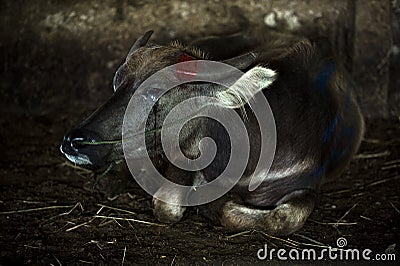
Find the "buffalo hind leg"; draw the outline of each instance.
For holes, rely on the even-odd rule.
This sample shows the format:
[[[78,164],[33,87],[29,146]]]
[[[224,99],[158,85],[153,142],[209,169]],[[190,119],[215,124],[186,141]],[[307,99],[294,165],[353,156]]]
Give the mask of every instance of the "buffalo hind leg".
[[[310,190],[297,190],[286,195],[277,203],[275,208],[271,210],[259,209],[256,207],[251,207],[232,201],[227,201],[220,210],[220,220],[223,225],[228,228],[234,230],[260,229],[271,235],[288,235],[300,229],[304,224],[306,220],[313,210],[316,202],[316,193]]]

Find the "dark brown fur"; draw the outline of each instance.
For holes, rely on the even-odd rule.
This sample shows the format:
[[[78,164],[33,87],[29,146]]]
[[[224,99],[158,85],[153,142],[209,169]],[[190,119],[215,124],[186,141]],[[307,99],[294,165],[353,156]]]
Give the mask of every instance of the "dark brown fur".
[[[217,217],[226,228],[237,230],[258,228],[275,235],[287,235],[301,228],[315,206],[318,191],[321,184],[326,178],[333,179],[340,175],[358,148],[364,131],[363,120],[356,101],[351,83],[330,51],[314,42],[304,39],[291,38],[270,40],[253,49],[258,52],[259,57],[247,70],[257,65],[267,66],[278,72],[278,79],[269,87],[263,91],[274,113],[278,139],[277,148],[273,164],[262,185],[252,192],[247,191],[250,176],[255,168],[260,151],[260,133],[256,119],[246,104],[245,108],[248,119],[243,120],[248,131],[250,142],[250,158],[244,175],[230,194],[202,208],[206,208],[208,216]],[[180,54],[185,54],[198,59],[204,59],[205,55],[200,48],[188,48],[176,42],[168,46],[147,45],[138,49],[127,57],[125,62],[118,70],[114,79],[116,91],[110,100],[75,129],[81,132],[96,132],[95,136],[100,140],[118,139],[121,135],[121,126],[125,108],[134,91],[145,79],[158,70],[175,63]],[[224,168],[229,158],[229,139],[222,127],[205,118],[189,122],[183,129],[181,136],[182,149],[188,157],[193,158],[199,155],[198,141],[207,136],[212,137],[218,146],[218,153],[212,164],[202,171],[195,173],[186,173],[170,165],[163,154],[157,134],[146,139],[149,148],[152,152],[153,159],[168,178],[178,183],[191,185],[197,182],[209,182],[218,176]],[[200,95],[213,96],[219,88],[211,84],[195,84],[187,86],[184,92],[178,88],[172,90],[161,98],[157,107],[151,114],[147,121],[149,127],[157,128],[174,105],[191,96]],[[177,199],[176,204],[170,204],[154,199],[154,214],[163,222],[178,222],[182,217],[184,208],[178,205],[182,195],[175,195],[173,191],[160,191],[159,193],[170,193]],[[112,145],[105,151],[101,151],[103,164],[122,159],[123,155],[121,145]],[[71,133],[66,139],[64,145],[71,145]],[[220,58],[217,53],[207,55],[211,58]],[[328,135],[329,141],[324,141],[324,135]],[[327,131],[331,126],[333,133]],[[335,119],[340,122],[334,124]]]

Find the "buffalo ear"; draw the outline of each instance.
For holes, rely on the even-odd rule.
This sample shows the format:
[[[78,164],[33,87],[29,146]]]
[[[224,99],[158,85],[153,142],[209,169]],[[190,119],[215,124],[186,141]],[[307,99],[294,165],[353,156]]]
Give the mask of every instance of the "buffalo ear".
[[[128,57],[134,53],[138,48],[145,46],[150,38],[154,31],[153,30],[149,30],[151,31],[148,31],[142,36],[137,39],[130,49],[127,56]]]
[[[219,101],[219,104],[225,107],[230,108],[238,108],[242,107],[252,99],[257,93],[266,88],[270,86],[275,80],[277,76],[276,72],[270,69],[263,67],[258,66],[253,68],[248,71],[240,78],[228,89],[216,93],[216,97]]]
[[[151,29],[150,31],[148,31],[143,35],[137,39],[130,49],[127,56],[126,60],[138,49],[146,45],[153,32]],[[113,80],[113,87],[114,91],[116,91],[118,87],[119,87],[126,76],[128,71],[126,64],[122,64],[117,70],[114,75]]]

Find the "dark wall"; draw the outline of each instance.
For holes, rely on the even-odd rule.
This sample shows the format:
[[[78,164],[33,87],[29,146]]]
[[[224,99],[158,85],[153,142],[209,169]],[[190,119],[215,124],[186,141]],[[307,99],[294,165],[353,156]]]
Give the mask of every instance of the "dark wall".
[[[399,7],[396,1],[366,1],[354,0],[320,1],[316,0],[304,1],[277,0],[273,1],[215,1],[211,2],[195,1],[129,1],[125,0],[87,1],[40,1],[1,1],[0,6],[0,21],[1,25],[0,40],[0,95],[1,109],[3,113],[15,112],[31,115],[72,108],[92,109],[112,94],[111,83],[113,73],[123,59],[131,44],[137,36],[150,29],[155,30],[152,41],[164,43],[174,39],[180,39],[186,42],[201,36],[226,34],[242,31],[251,31],[255,34],[269,30],[286,31],[302,35],[324,35],[329,37],[336,47],[337,52],[360,85],[365,114],[372,117],[385,117],[391,115],[399,115],[400,100],[398,59],[399,55]]]

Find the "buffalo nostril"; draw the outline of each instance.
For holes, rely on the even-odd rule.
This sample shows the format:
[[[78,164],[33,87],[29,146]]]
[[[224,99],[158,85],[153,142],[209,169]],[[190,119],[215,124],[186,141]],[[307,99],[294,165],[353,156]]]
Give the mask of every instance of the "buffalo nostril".
[[[79,154],[79,153],[83,152],[89,148],[90,150],[90,143],[96,142],[98,138],[93,133],[80,130],[75,130],[77,131],[73,131],[68,134],[64,136],[63,142],[61,146],[61,151],[64,153],[75,155]]]
[[[83,148],[89,145],[91,145],[87,143],[92,143],[96,141],[87,137],[78,137],[73,139],[70,141],[72,149],[78,150]]]

